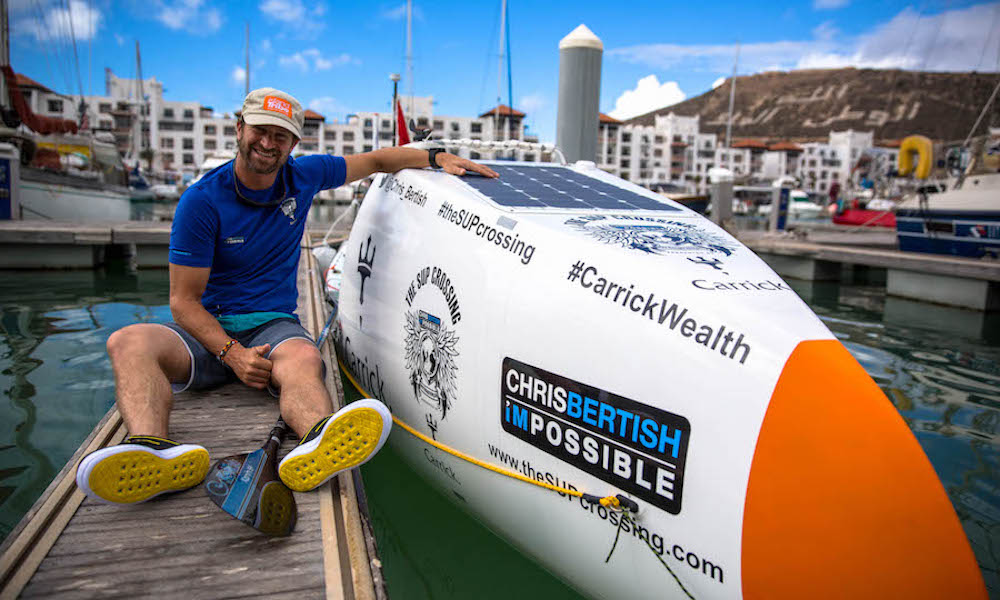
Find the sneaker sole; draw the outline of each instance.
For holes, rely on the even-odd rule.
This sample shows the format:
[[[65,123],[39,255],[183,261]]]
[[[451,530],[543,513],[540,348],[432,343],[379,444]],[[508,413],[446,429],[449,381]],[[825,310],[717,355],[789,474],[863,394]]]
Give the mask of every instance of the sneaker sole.
[[[370,400],[361,400],[348,405],[330,418],[319,435],[308,443],[299,446],[292,450],[279,464],[279,477],[290,489],[300,492],[309,491],[321,485],[340,472],[366,463],[382,447],[391,429],[392,421],[390,412],[381,402]]]
[[[111,504],[130,504],[145,501],[163,493],[183,490],[199,484],[207,474],[209,467],[209,455],[206,449],[196,445],[186,444],[160,451],[135,444],[124,444],[95,451],[84,458],[79,465],[76,478],[78,487],[89,497]]]

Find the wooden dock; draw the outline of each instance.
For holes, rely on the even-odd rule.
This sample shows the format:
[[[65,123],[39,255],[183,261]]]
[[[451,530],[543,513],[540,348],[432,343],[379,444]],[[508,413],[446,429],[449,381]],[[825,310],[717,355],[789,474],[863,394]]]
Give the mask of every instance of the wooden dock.
[[[740,232],[739,239],[767,262],[782,277],[811,281],[842,281],[845,266],[880,272],[888,295],[929,303],[984,312],[1000,312],[1000,261],[899,251],[895,246],[895,231],[838,231],[832,228],[801,229],[801,235],[758,232]]]
[[[311,598],[377,600],[387,597],[374,541],[363,506],[363,490],[357,470],[344,473],[310,493],[295,493],[299,520],[291,537],[272,539],[231,518],[210,501],[202,486],[132,506],[112,506],[88,500],[75,486],[76,466],[82,456],[94,449],[120,442],[127,433],[118,411],[113,407],[0,548],[0,598],[51,598],[141,597],[197,599],[210,598]],[[260,447],[278,416],[277,402],[266,393],[236,383],[209,393],[178,393],[171,419],[171,438],[204,444],[213,460]],[[299,273],[299,317],[315,337],[327,319],[326,306],[320,301],[322,288],[310,252],[304,248]],[[322,349],[328,367],[327,384],[338,407],[344,403],[335,357],[328,342]],[[298,441],[286,440],[282,454]]]

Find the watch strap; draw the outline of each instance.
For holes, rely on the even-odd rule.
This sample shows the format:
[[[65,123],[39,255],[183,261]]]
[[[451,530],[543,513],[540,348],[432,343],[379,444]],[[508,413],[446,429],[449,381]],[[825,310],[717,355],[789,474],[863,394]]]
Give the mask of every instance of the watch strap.
[[[440,169],[442,168],[437,162],[436,156],[441,153],[446,151],[442,148],[432,148],[428,150],[428,157],[430,166],[434,169]]]

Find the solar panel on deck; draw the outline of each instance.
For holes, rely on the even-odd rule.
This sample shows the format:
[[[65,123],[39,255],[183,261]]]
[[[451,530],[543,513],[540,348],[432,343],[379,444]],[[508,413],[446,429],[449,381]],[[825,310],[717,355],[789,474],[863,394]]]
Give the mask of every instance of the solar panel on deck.
[[[679,209],[631,191],[609,184],[566,167],[552,166],[534,166],[489,164],[501,176],[497,179],[491,179],[472,174],[462,180],[501,206],[513,208],[540,208],[544,207],[578,209],[640,210],[675,211]]]

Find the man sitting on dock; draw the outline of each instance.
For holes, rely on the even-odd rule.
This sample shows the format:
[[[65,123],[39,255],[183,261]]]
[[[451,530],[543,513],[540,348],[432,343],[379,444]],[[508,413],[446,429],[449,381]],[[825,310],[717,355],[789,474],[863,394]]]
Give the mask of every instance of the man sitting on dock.
[[[124,504],[144,501],[161,493],[182,490],[201,483],[209,468],[208,450],[198,444],[181,444],[167,438],[173,392],[209,389],[238,380],[255,389],[278,388],[280,413],[302,440],[282,461],[278,473],[284,483],[296,491],[312,490],[342,470],[363,464],[380,449],[392,424],[388,409],[379,402],[346,406],[335,414],[324,381],[325,366],[312,339],[294,315],[298,297],[296,279],[307,214],[314,194],[376,173],[431,166],[459,176],[468,169],[488,177],[497,177],[491,169],[440,150],[388,148],[346,157],[313,155],[296,158],[289,156],[301,138],[305,112],[293,96],[270,87],[252,91],[245,99],[237,126],[238,153],[234,160],[211,171],[182,194],[169,236],[170,304],[175,323],[131,325],[113,333],[106,344],[115,374],[117,406],[131,435],[122,444],[98,450],[85,457],[78,467],[77,484],[89,497]],[[342,444],[346,427],[370,433],[351,442],[362,447],[345,461],[330,460],[331,449]]]

